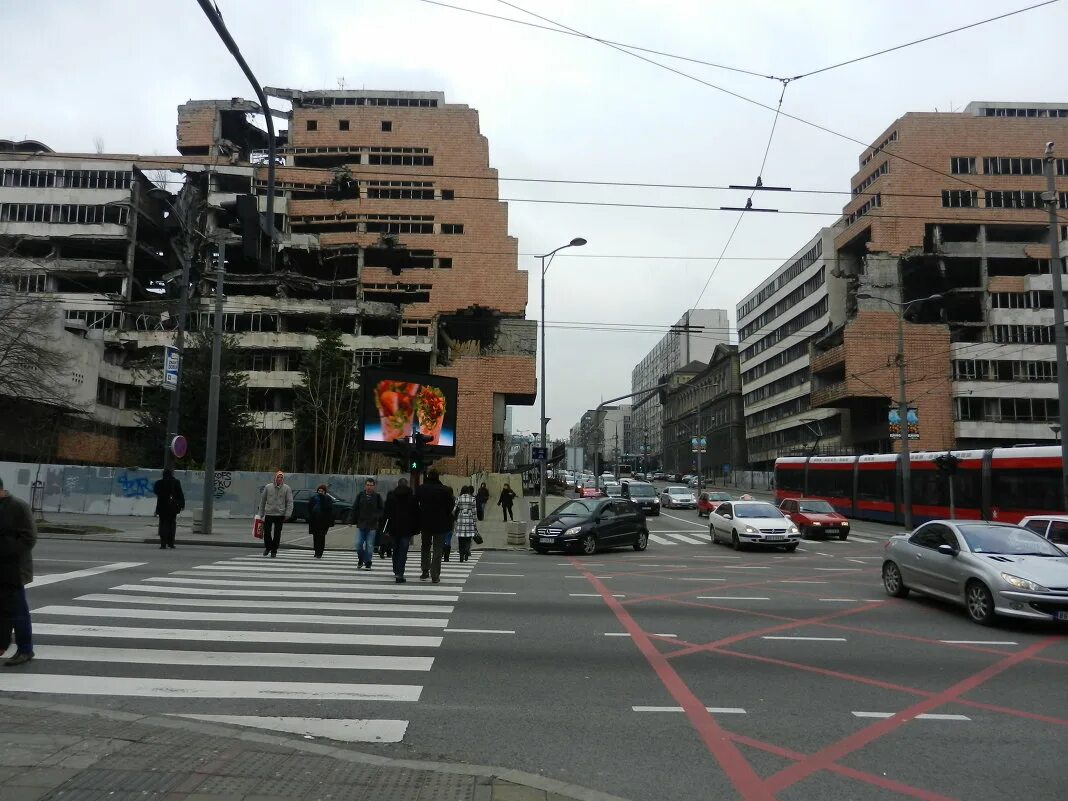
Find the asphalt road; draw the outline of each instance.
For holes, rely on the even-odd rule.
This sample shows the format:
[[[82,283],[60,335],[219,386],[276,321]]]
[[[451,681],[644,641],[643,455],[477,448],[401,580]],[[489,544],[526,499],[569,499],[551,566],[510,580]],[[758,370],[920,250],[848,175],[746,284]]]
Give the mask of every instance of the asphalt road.
[[[442,584],[391,584],[384,564],[357,575],[343,552],[317,562],[303,552],[264,560],[257,550],[198,546],[165,551],[150,546],[42,540],[36,552],[40,584],[30,588],[40,658],[21,669],[0,669],[0,692],[132,710],[189,715],[241,716],[244,725],[283,726],[350,741],[367,752],[498,765],[535,772],[640,801],[731,799],[1053,799],[1062,797],[1068,770],[1059,754],[1068,721],[1068,648],[1062,627],[1012,622],[988,630],[971,624],[960,609],[924,599],[889,600],[878,581],[882,544],[893,529],[858,522],[848,542],[805,541],[796,553],[733,550],[708,543],[707,524],[687,509],[649,519],[652,541],[644,554],[622,549],[589,557],[489,551],[467,566],[452,562]]]

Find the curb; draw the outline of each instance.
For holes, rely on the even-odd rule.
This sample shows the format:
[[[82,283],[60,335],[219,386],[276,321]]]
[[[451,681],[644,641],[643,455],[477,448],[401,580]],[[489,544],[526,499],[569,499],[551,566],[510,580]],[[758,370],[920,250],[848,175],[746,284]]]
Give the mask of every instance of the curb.
[[[450,774],[458,774],[505,782],[563,796],[576,801],[629,801],[625,798],[527,772],[494,766],[391,758],[349,749],[257,732],[223,724],[207,723],[163,716],[139,714],[106,709],[19,699],[0,698],[0,707],[7,706],[46,710],[63,713],[200,733],[243,741],[270,744],[345,761],[398,769]]]

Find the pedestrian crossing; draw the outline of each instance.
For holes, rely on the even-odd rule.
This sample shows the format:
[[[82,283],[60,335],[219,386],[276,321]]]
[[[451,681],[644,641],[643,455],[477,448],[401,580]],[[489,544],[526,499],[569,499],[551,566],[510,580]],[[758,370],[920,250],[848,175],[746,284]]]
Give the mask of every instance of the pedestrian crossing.
[[[679,544],[700,545],[706,545],[710,543],[710,537],[704,534],[661,530],[649,532],[649,541],[660,545],[674,546]],[[810,542],[819,544],[846,545],[853,543],[875,544],[885,540],[867,537],[851,535],[847,540],[829,539],[815,540]]]
[[[172,715],[357,742],[402,742],[408,726],[403,707],[419,701],[436,653],[450,634],[449,623],[463,588],[482,555],[475,552],[468,563],[443,562],[440,583],[418,581],[418,552],[411,554],[408,583],[396,584],[387,560],[375,563],[371,571],[357,570],[355,554],[330,552],[315,560],[309,552],[283,551],[275,558],[241,555],[192,566],[33,609],[36,660],[24,670],[0,672],[0,693],[108,697],[108,702],[136,712]]]

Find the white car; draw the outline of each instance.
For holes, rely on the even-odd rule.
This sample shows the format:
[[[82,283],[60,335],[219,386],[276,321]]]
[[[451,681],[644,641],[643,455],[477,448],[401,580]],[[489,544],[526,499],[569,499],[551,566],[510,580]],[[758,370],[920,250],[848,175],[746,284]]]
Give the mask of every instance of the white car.
[[[1068,553],[1068,515],[1052,515],[1039,515],[1026,517],[1020,521],[1019,526],[1028,528],[1044,537],[1063,551]]]
[[[716,544],[722,541],[731,544],[737,551],[748,545],[775,547],[782,547],[791,552],[797,549],[801,536],[799,528],[771,503],[752,501],[729,501],[719,505],[709,514],[710,526],[709,531],[712,543]]]
[[[697,503],[696,498],[689,488],[682,486],[673,485],[665,488],[660,494],[661,507],[670,508],[697,508]]]

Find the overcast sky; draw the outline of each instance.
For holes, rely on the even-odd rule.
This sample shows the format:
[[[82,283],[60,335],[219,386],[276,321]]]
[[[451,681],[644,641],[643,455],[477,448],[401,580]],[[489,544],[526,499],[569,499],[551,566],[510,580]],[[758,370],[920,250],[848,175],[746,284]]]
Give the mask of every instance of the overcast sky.
[[[448,101],[478,108],[493,165],[502,177],[702,185],[753,184],[772,125],[773,112],[596,42],[479,16],[414,0],[218,0],[226,23],[264,85],[309,89],[346,87],[385,90],[443,90]],[[520,267],[530,271],[529,318],[539,316],[539,281],[535,257],[582,235],[590,244],[557,259],[549,271],[547,296],[550,436],[564,437],[585,409],[630,390],[631,369],[708,286],[699,305],[729,309],[733,327],[735,303],[840,212],[847,195],[758,196],[781,209],[828,214],[746,215],[717,266],[738,214],[729,212],[511,202],[510,233],[519,238]],[[0,138],[37,138],[57,150],[91,152],[99,136],[107,152],[174,154],[176,106],[189,99],[251,97],[250,88],[194,0],[43,0],[34,4],[1,2]],[[1037,0],[900,0],[896,3],[685,0],[524,0],[517,5],[592,36],[761,73],[790,77],[1030,5]],[[788,84],[782,110],[854,139],[868,142],[907,111],[959,110],[971,100],[1068,102],[1068,5],[1061,2]],[[780,116],[763,173],[764,184],[847,192],[862,145]],[[697,206],[744,205],[744,192],[501,182],[502,198]],[[782,91],[781,82],[646,53],[645,57],[774,108]],[[453,0],[454,5],[546,25],[497,0]],[[517,430],[537,430],[536,406],[514,410]],[[645,331],[607,331],[604,324],[650,327]]]

